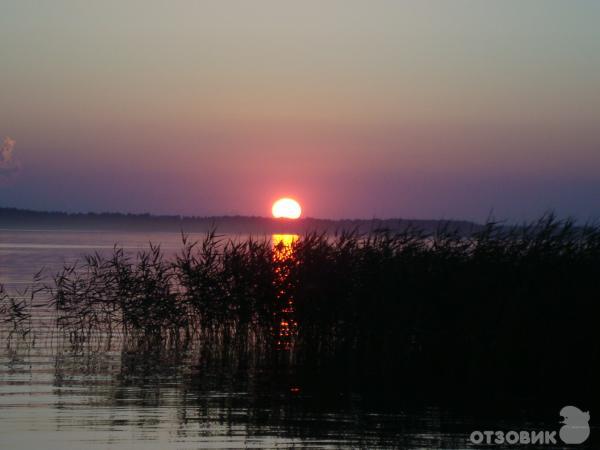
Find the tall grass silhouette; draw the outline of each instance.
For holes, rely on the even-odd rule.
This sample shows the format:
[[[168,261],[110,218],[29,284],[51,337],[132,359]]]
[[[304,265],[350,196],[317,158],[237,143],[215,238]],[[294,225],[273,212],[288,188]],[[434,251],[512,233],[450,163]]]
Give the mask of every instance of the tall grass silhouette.
[[[157,245],[133,257],[116,247],[110,257],[95,254],[61,271],[45,288],[58,325],[75,341],[84,341],[95,333],[112,333],[153,342],[197,341],[211,357],[251,355],[262,361],[286,361],[310,378],[331,378],[360,389],[398,389],[437,395],[475,390],[535,396],[592,395],[599,374],[600,227],[594,224],[582,226],[547,215],[534,223],[510,227],[491,222],[467,236],[445,227],[430,235],[413,228],[397,233],[383,231],[364,235],[347,231],[333,235],[309,233],[291,242],[290,257],[277,257],[278,249],[268,239],[226,240],[211,231],[202,241],[193,242],[183,235],[182,250],[173,258],[167,258]],[[278,325],[291,314],[282,312],[282,295],[293,300],[294,331],[288,347],[276,346]],[[1,296],[4,316],[16,320],[25,312]]]

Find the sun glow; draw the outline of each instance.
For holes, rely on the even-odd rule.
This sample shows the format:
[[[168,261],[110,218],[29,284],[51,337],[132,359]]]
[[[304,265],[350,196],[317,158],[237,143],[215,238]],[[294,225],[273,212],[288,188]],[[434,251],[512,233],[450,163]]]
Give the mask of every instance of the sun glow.
[[[276,247],[291,248],[296,241],[297,241],[299,236],[295,234],[272,234],[272,240],[273,246]]]
[[[302,211],[300,205],[296,200],[289,198],[281,198],[274,203],[272,207],[272,214],[275,218],[298,219],[301,215]]]

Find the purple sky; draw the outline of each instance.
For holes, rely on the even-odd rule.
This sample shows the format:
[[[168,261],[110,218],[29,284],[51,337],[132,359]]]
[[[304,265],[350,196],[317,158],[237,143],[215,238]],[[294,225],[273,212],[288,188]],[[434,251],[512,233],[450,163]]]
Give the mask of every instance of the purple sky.
[[[63,0],[47,3],[8,0],[0,16],[0,136],[10,136],[15,142],[0,153],[0,205],[48,210],[174,213],[201,215],[226,214],[269,215],[272,201],[283,195],[299,199],[306,215],[317,217],[385,217],[485,219],[492,210],[497,218],[530,219],[549,209],[585,220],[600,215],[600,2],[527,2],[508,0],[500,2],[458,1],[297,2],[262,1],[250,2],[104,2],[91,5]]]

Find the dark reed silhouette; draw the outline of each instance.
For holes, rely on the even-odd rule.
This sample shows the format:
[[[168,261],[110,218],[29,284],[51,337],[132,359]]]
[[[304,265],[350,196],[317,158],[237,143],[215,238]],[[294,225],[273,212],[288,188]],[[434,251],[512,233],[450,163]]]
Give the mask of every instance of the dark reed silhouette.
[[[582,226],[547,215],[534,223],[512,228],[491,222],[467,237],[447,226],[430,235],[413,228],[397,233],[383,231],[366,235],[344,232],[334,236],[312,232],[293,241],[289,258],[276,257],[279,249],[266,239],[224,240],[213,231],[201,242],[190,242],[184,235],[182,251],[174,258],[167,258],[156,245],[134,257],[117,248],[110,257],[97,254],[63,270],[45,287],[59,327],[75,341],[87,341],[92,335],[118,333],[130,339],[172,345],[193,341],[204,347],[204,359],[238,358],[258,364],[294,366],[299,385],[416,397],[477,396],[509,395],[551,401],[597,398],[596,381],[599,377],[600,226]],[[276,345],[280,323],[290,315],[282,312],[282,295],[293,300],[294,332],[285,348]],[[4,307],[3,316],[11,318],[11,308]]]

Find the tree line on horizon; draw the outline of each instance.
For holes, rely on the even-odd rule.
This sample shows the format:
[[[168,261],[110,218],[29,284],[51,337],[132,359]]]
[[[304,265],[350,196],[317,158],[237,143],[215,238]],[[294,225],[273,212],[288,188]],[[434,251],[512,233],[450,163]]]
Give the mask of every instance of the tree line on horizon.
[[[442,224],[451,226],[464,234],[477,230],[481,226],[467,221],[461,221],[390,219],[332,219],[302,218],[293,220],[275,219],[271,217],[234,215],[228,216],[203,216],[157,215],[146,213],[90,212],[80,213],[52,212],[0,207],[0,228],[22,227],[49,228],[75,228],[117,230],[207,232],[216,228],[221,232],[243,234],[305,233],[312,231],[351,231],[366,232],[382,230],[396,231],[414,227],[432,232]]]

